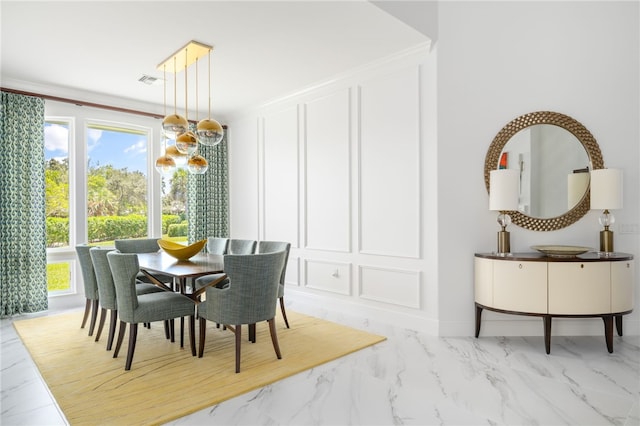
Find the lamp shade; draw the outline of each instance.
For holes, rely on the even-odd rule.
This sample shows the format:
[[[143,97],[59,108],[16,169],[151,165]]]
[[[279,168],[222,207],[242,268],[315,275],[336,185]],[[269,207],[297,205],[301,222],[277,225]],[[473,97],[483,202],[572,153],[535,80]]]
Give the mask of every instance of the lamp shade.
[[[619,209],[623,207],[623,182],[622,171],[618,169],[598,169],[591,171],[591,182],[590,205],[591,209],[607,210],[612,209]]]
[[[579,173],[572,173],[568,174],[567,190],[568,198],[568,209],[574,208],[582,199],[586,192],[589,185],[589,174],[581,172]]]
[[[513,169],[501,169],[490,171],[489,210],[498,211],[511,211],[518,210],[519,194],[519,174],[517,170]]]

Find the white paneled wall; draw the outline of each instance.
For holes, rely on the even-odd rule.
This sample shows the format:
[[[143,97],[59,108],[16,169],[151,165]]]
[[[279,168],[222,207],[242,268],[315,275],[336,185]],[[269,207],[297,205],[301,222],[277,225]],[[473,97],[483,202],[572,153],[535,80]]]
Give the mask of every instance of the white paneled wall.
[[[351,90],[347,87],[333,93],[305,102],[305,177],[306,247],[311,249],[330,250],[346,252],[351,251],[351,220],[351,183],[350,139],[352,124],[350,112]]]
[[[419,70],[418,65],[374,78],[360,84],[360,141],[360,250],[364,253],[420,258],[420,144]]]
[[[264,171],[264,239],[286,241],[291,243],[292,248],[299,247],[298,228],[299,208],[298,185],[299,180],[298,149],[298,109],[294,106],[264,116],[263,121],[264,137],[263,141],[264,151],[264,159],[263,163]]]
[[[425,164],[422,131],[424,116],[421,99],[425,93],[421,82],[424,77],[423,63],[430,54],[427,45],[406,52],[295,96],[285,98],[231,121],[229,127],[233,138],[229,146],[248,144],[250,148],[230,149],[231,170],[245,161],[234,154],[245,155],[247,150],[256,151],[262,172],[257,175],[258,199],[263,208],[255,211],[256,221],[233,220],[237,213],[244,217],[247,212],[235,212],[234,206],[250,206],[254,201],[235,201],[231,203],[231,235],[251,229],[250,223],[260,223],[260,228],[253,238],[291,241],[292,248],[287,274],[287,300],[294,302],[295,309],[301,309],[300,302],[367,316],[381,316],[399,324],[416,328],[417,323],[436,323],[436,313],[424,310],[426,306],[438,306],[435,302],[426,303],[425,298],[438,293],[434,283],[424,281],[427,262],[423,257],[422,242],[425,232],[421,227],[425,202],[422,164]],[[244,175],[237,184],[231,176],[230,183],[231,200],[257,196],[249,190]],[[256,126],[258,137],[257,148],[249,135]]]

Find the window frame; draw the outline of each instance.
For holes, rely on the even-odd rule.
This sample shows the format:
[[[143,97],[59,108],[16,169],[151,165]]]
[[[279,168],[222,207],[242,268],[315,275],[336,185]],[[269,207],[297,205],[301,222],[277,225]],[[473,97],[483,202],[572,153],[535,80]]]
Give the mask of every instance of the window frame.
[[[147,184],[147,233],[149,237],[161,237],[162,227],[162,213],[161,176],[155,171],[155,159],[161,151],[160,131],[155,129],[160,125],[157,119],[130,113],[76,105],[63,102],[48,100],[45,105],[45,122],[69,120],[69,206],[69,247],[47,248],[47,263],[71,262],[71,282],[69,290],[49,293],[50,302],[55,299],[58,306],[69,306],[67,302],[62,302],[65,296],[69,297],[69,303],[76,305],[78,296],[84,296],[82,277],[75,250],[76,245],[86,243],[88,238],[87,223],[88,216],[87,207],[87,181],[88,163],[87,134],[90,124],[101,126],[108,126],[121,129],[130,129],[136,132],[144,132],[147,136],[147,155],[146,162]]]

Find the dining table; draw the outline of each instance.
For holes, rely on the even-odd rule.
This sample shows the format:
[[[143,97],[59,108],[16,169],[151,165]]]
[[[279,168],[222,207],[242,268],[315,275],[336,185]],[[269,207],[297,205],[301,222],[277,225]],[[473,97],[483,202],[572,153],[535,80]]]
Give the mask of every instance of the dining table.
[[[200,294],[206,290],[206,286],[200,289],[196,289],[192,287],[191,292],[187,291],[187,282],[189,278],[194,279],[202,276],[222,273],[224,264],[224,256],[222,255],[201,252],[186,260],[179,260],[173,257],[161,249],[159,252],[143,253],[137,253],[140,270],[151,282],[167,291],[178,291],[186,296],[191,298],[197,304],[200,300]],[[168,276],[173,278],[173,285],[169,286],[158,278],[158,275]],[[209,284],[213,285],[227,277],[222,274]],[[184,347],[184,333],[181,331],[181,347]],[[184,330],[184,318],[181,318],[181,330]],[[192,353],[195,354],[195,347],[192,347]],[[174,339],[172,334],[170,338],[173,343]]]
[[[162,287],[166,290],[177,290],[181,293],[193,298],[196,293],[194,288],[189,294],[186,286],[188,278],[196,278],[207,275],[222,273],[224,264],[224,256],[222,255],[201,252],[186,260],[179,260],[173,257],[161,249],[159,252],[145,253],[138,253],[139,270],[155,284]],[[176,289],[171,288],[157,278],[157,275],[169,276],[173,278],[176,285]]]

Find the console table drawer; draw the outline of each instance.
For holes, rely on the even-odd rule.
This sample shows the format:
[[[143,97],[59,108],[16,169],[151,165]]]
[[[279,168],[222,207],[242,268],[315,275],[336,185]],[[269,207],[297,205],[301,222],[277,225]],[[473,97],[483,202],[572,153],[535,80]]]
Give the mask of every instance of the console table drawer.
[[[611,313],[611,269],[610,262],[549,262],[548,267],[548,279],[549,297],[548,314],[554,314],[573,315]]]
[[[547,264],[543,262],[514,261],[510,262],[494,261],[493,270],[493,307],[504,310],[537,313],[547,313]]]
[[[633,309],[634,292],[633,291],[634,260],[629,261],[611,262],[611,308],[612,312],[625,312]]]

